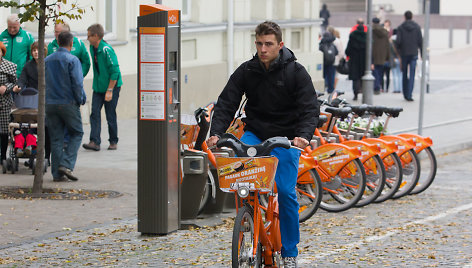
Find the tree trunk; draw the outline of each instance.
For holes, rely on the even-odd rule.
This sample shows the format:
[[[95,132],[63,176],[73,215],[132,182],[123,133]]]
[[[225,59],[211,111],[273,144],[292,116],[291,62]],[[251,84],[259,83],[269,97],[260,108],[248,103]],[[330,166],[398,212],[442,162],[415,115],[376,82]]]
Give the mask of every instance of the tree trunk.
[[[46,0],[40,0],[40,6],[42,11],[39,18],[38,35],[38,53],[39,55],[37,63],[38,65],[38,92],[39,90],[38,99],[38,123],[37,134],[38,138],[37,145],[37,150],[35,172],[32,193],[41,193],[43,184],[43,176],[45,153],[45,109],[45,92],[46,88],[45,83],[45,63],[44,65],[45,52],[44,48],[45,44],[45,34],[46,18],[45,14],[46,10]]]

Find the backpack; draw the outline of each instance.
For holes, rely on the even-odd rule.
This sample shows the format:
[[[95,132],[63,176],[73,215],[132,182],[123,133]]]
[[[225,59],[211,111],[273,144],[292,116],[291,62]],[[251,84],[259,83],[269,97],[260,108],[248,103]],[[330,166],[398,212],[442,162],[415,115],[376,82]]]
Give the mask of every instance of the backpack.
[[[320,51],[322,51],[323,55],[323,61],[324,65],[333,65],[335,61],[335,58],[338,53],[338,51],[335,45],[334,45],[332,41],[331,43],[324,43],[320,45]]]

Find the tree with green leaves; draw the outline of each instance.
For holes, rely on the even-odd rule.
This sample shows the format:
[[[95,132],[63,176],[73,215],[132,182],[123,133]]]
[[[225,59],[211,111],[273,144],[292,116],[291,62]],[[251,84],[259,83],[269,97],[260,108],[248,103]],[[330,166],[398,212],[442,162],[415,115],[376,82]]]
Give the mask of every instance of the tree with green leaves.
[[[16,1],[0,1],[0,7],[8,8],[25,9],[23,13],[18,14],[21,23],[29,21],[38,21],[38,41],[39,45],[38,50],[39,57],[37,62],[38,66],[38,122],[37,135],[38,135],[35,173],[32,191],[34,193],[42,193],[44,162],[44,156],[45,134],[44,126],[45,122],[45,65],[44,61],[45,55],[44,51],[45,41],[45,27],[51,22],[62,22],[64,18],[72,20],[77,19],[81,19],[85,12],[85,8],[78,5],[78,0],[67,6],[67,0],[57,0],[53,1],[41,0],[33,0],[23,4]],[[94,8],[90,7],[91,11]],[[65,5],[67,8],[63,8]]]

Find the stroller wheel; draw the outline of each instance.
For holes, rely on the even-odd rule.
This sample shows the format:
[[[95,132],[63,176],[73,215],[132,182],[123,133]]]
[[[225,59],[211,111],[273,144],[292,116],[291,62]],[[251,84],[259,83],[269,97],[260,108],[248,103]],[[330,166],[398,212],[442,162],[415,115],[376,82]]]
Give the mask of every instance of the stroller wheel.
[[[17,158],[15,159],[10,158],[9,161],[10,159],[11,173],[13,174],[18,171],[18,167],[17,163],[18,159]]]
[[[35,171],[36,161],[35,159],[30,159],[30,167],[32,170],[32,175],[35,175]]]
[[[17,158],[15,158],[15,168],[16,166],[15,170],[18,171],[19,169],[19,159]]]
[[[6,163],[7,161],[7,170],[11,171],[12,175],[13,174],[15,173],[15,169],[13,167],[13,163],[11,158],[7,158]]]

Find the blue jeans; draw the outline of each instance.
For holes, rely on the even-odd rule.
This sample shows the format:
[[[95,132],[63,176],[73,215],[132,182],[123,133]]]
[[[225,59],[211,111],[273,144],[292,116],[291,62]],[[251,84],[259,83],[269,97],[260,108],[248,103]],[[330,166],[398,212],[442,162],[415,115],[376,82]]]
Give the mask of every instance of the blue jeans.
[[[65,167],[73,170],[76,162],[78,150],[82,141],[83,132],[81,115],[79,106],[74,104],[48,104],[46,107],[46,111],[47,123],[51,146],[51,171],[54,178],[59,178],[58,167]],[[70,138],[68,146],[64,149],[64,133],[67,128]]]
[[[414,86],[415,77],[416,65],[418,57],[417,55],[413,56],[401,56],[402,60],[403,84],[403,94],[405,99],[411,99]],[[409,73],[408,70],[408,65],[409,67]]]
[[[107,102],[105,100],[105,93],[101,93],[93,92],[92,101],[92,111],[90,117],[91,130],[90,135],[90,141],[92,141],[98,145],[100,145],[101,141],[101,110],[104,105],[105,107],[105,113],[108,126],[109,140],[110,144],[118,144],[118,132],[116,110],[117,105],[119,97],[120,87],[115,87],[113,91],[113,96],[111,101]]]
[[[374,69],[373,74],[375,78],[374,85],[374,91],[379,92],[382,86],[383,77],[384,69],[384,65],[374,65]]]
[[[334,65],[324,65],[323,68],[323,74],[325,82],[325,87],[327,87],[327,91],[328,93],[332,93],[334,90],[334,86],[336,70]]]
[[[392,71],[392,77],[394,88],[394,92],[401,92],[402,82],[402,73],[400,67],[399,60],[397,59],[395,59],[395,61],[397,65],[391,69]]]
[[[271,154],[277,157],[279,161],[275,177],[278,195],[279,213],[282,248],[282,257],[296,257],[298,253],[297,245],[300,241],[299,222],[299,213],[298,215],[299,206],[295,188],[297,180],[300,151],[293,149],[276,148],[272,150]],[[241,141],[247,144],[253,145],[262,142],[255,134],[247,130],[242,137]]]

